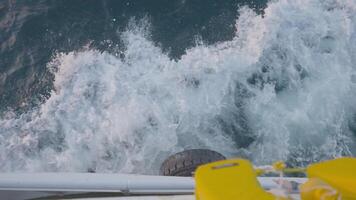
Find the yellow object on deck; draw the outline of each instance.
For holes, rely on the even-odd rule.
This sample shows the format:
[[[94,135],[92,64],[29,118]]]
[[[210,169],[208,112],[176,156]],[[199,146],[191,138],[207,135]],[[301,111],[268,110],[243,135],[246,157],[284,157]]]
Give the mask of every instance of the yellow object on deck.
[[[303,200],[311,200],[322,199],[323,196],[327,200],[341,199],[344,200],[356,200],[356,158],[340,158],[334,160],[326,161],[310,165],[307,169],[307,175],[311,179],[301,187],[301,195]]]
[[[336,200],[340,197],[340,193],[335,189],[326,183],[321,180],[317,178],[311,178],[305,183],[300,187],[300,191],[302,200]]]
[[[236,159],[232,160],[225,160],[212,163],[201,166],[199,166],[195,174],[196,188],[195,194],[197,200],[269,200],[282,199],[276,197],[270,193],[265,191],[260,185],[257,179],[257,174],[252,165],[249,161],[241,159]]]
[[[248,160],[238,159],[233,160],[226,160],[215,162],[200,166],[196,171],[195,176],[196,187],[195,192],[197,200],[262,200],[289,199],[274,195],[264,190],[258,182],[257,175],[271,170],[258,169],[254,169],[252,165]],[[300,196],[302,200],[356,200],[356,158],[340,158],[335,160],[325,161],[307,166],[306,172],[309,179],[300,188]],[[306,171],[302,168],[293,169],[288,169],[283,162],[277,162],[271,167],[277,172],[297,172]]]

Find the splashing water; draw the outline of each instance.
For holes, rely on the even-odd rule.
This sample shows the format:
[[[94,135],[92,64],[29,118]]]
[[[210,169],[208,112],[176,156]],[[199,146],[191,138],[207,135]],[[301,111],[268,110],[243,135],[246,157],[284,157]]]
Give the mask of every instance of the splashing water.
[[[149,40],[148,23],[132,23],[121,36],[127,47],[121,57],[105,52],[87,49],[66,54],[58,54],[48,65],[55,75],[54,90],[48,100],[38,108],[18,116],[10,112],[5,113],[0,120],[0,171],[83,171],[145,173],[157,173],[160,164],[169,154],[188,148],[209,148],[230,156],[246,154],[257,164],[263,164],[282,159],[298,164],[355,153],[353,128],[355,121],[356,105],[354,100],[356,95],[356,2],[352,0],[282,0],[269,3],[263,17],[246,8],[241,8],[239,18],[236,23],[236,35],[233,40],[209,46],[202,44],[190,49],[178,60],[172,60]]]

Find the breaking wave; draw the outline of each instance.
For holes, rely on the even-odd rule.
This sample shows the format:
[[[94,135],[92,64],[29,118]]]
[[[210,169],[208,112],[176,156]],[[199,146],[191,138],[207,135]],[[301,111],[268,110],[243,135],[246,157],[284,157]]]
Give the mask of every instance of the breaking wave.
[[[352,0],[281,0],[269,3],[262,17],[246,7],[241,8],[239,17],[236,22],[236,35],[233,40],[208,46],[197,40],[196,46],[187,50],[180,59],[173,60],[150,40],[149,22],[144,20],[131,22],[126,31],[120,35],[125,45],[124,52],[111,53],[85,48],[79,51],[56,54],[48,66],[55,76],[54,89],[46,102],[30,111],[19,115],[9,111],[0,118],[0,171],[82,171],[148,173],[157,173],[161,162],[170,154],[189,148],[207,148],[218,151],[229,157],[238,156],[247,156],[257,164],[263,164],[278,160],[286,160],[297,165],[355,153],[356,111],[356,2]]]

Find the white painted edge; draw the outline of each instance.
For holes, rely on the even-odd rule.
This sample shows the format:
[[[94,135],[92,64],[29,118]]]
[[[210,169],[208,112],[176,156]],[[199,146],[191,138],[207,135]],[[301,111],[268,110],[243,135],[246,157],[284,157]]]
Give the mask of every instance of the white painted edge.
[[[60,192],[64,194],[68,193],[107,192],[120,192],[128,194],[153,194],[157,195],[162,194],[193,194],[195,184],[193,178],[189,177],[150,176],[146,175],[120,174],[81,173],[0,173],[0,197],[9,196],[6,194],[12,194],[12,199],[24,199],[22,198],[16,198],[13,194],[17,194],[22,197],[24,193],[25,196],[48,195]],[[307,180],[304,178],[290,178],[268,177],[259,177],[258,179],[264,189],[275,189],[281,187],[276,183],[281,180],[292,181],[299,183],[303,183]]]

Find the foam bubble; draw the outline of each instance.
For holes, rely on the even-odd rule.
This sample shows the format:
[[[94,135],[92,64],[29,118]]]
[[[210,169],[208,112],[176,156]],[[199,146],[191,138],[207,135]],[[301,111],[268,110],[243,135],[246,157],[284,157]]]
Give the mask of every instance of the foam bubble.
[[[131,23],[127,31],[121,35],[127,46],[122,58],[105,52],[88,49],[66,54],[58,54],[48,66],[55,75],[54,90],[48,100],[37,109],[18,116],[9,112],[0,121],[0,171],[82,171],[148,173],[157,173],[160,164],[169,154],[188,148],[207,148],[218,151],[228,156],[240,155],[242,150],[257,164],[263,164],[282,159],[297,163],[311,162],[320,159],[353,154],[352,134],[349,124],[353,120],[355,111],[355,85],[356,3],[351,0],[331,0],[327,1],[309,0],[281,0],[269,3],[263,18],[247,8],[242,8],[236,24],[236,36],[233,40],[209,46],[202,44],[190,49],[177,61],[171,59],[149,40],[146,25]]]

